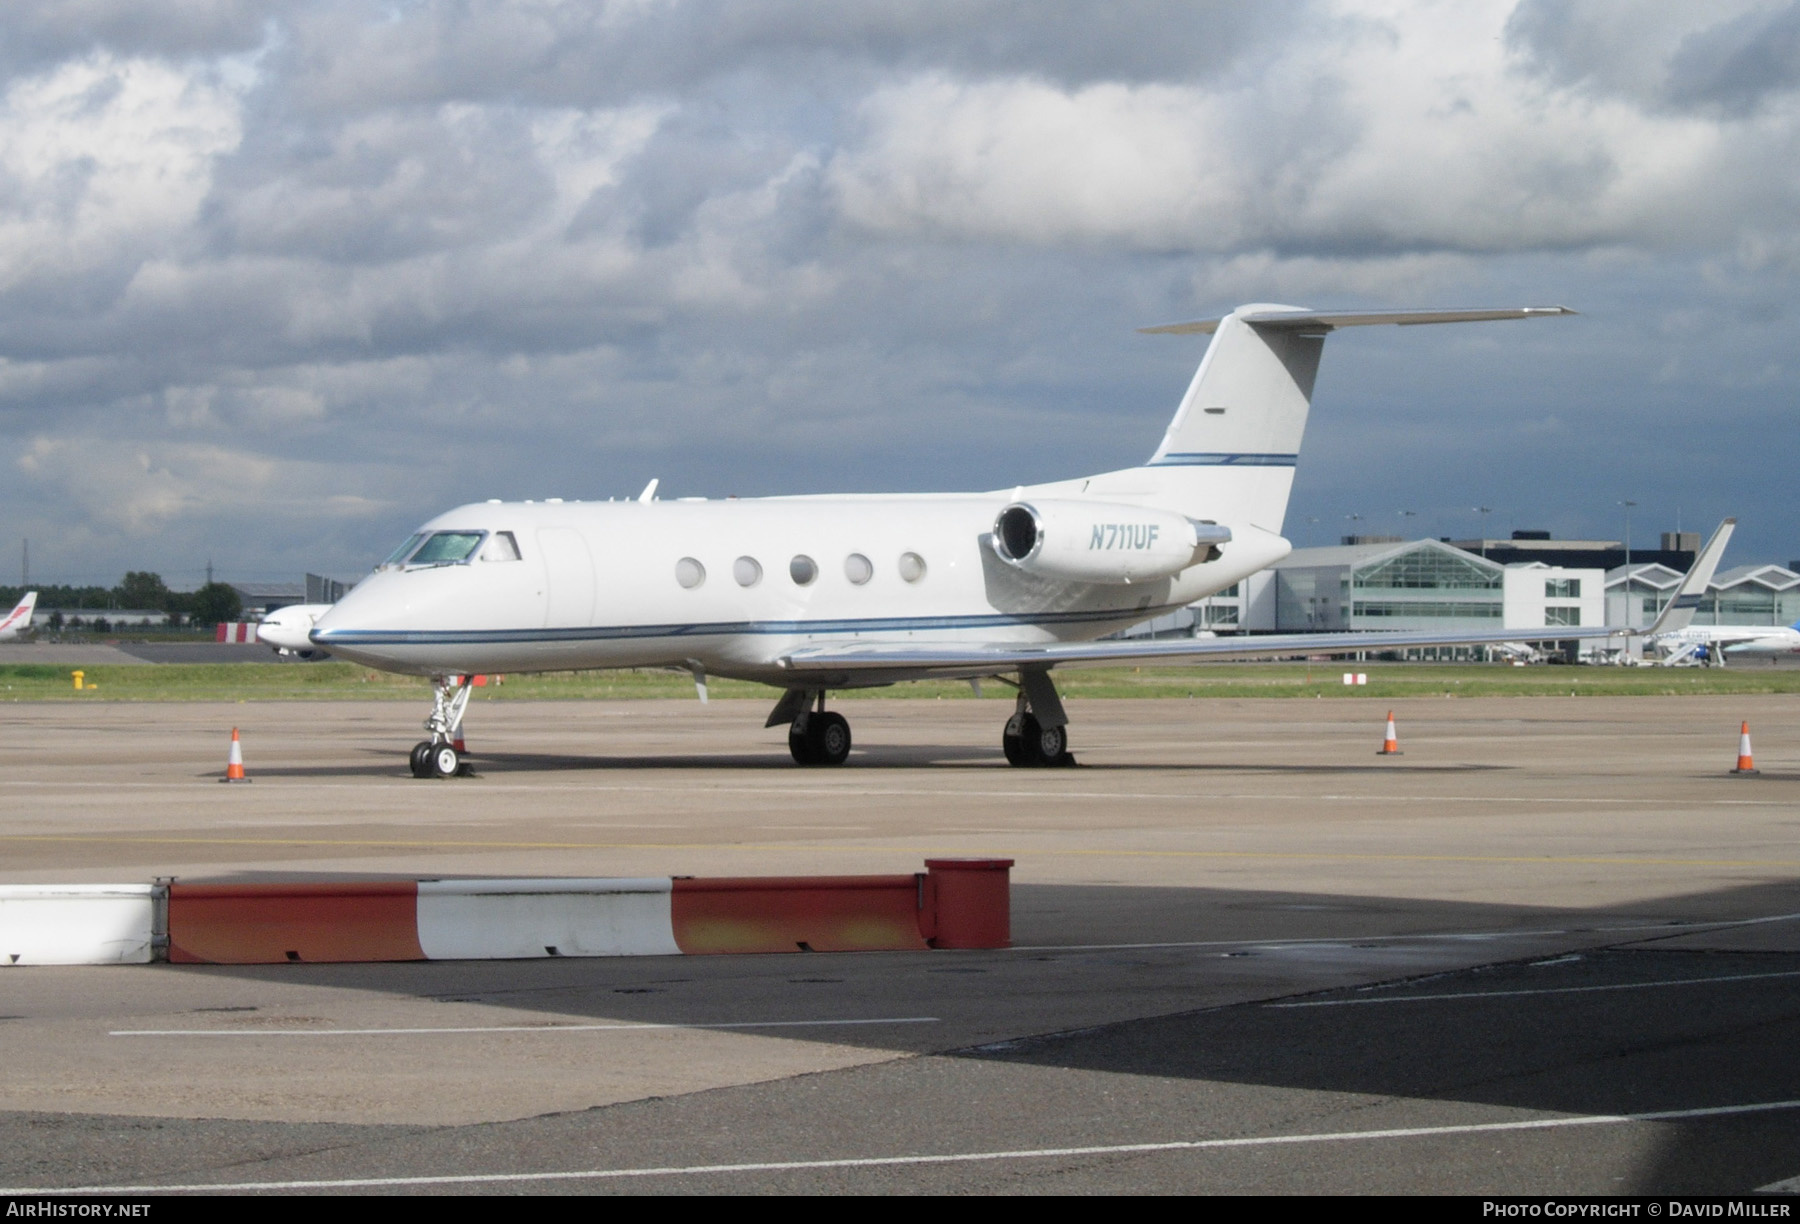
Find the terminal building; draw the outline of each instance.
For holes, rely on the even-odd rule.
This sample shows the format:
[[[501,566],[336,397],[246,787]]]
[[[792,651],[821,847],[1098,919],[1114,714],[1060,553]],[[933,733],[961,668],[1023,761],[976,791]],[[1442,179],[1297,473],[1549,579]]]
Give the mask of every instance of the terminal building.
[[[1613,597],[1614,577],[1600,562],[1624,553],[1616,543],[1605,541],[1547,541],[1542,533],[1522,533],[1521,548],[1507,549],[1511,541],[1464,541],[1488,547],[1489,557],[1450,541],[1354,535],[1338,546],[1298,549],[1270,569],[1133,632],[1139,634],[1351,632],[1389,630],[1518,630],[1518,641],[1574,657],[1591,657],[1607,649],[1606,640],[1557,639],[1558,628],[1632,623],[1609,618],[1609,602],[1624,601],[1624,565],[1618,567],[1620,593]],[[1634,566],[1637,584],[1653,601],[1669,599],[1683,572],[1652,561]],[[1409,649],[1407,656],[1428,659],[1488,658],[1482,646]],[[1683,560],[1666,548],[1650,555]]]
[[[1569,657],[1593,657],[1610,649],[1607,640],[1557,639],[1557,628],[1608,625],[1647,627],[1668,603],[1701,546],[1698,533],[1664,533],[1658,550],[1625,549],[1618,541],[1558,541],[1545,532],[1521,531],[1508,540],[1410,540],[1389,536],[1349,536],[1339,546],[1297,549],[1276,565],[1195,604],[1130,631],[1129,636],[1333,632],[1376,630],[1518,630],[1518,641],[1552,649]],[[1697,625],[1791,625],[1800,619],[1800,566],[1744,565],[1716,574],[1692,622]],[[1407,651],[1408,657],[1455,659],[1486,657],[1480,647],[1442,647]]]
[[[1702,597],[1692,623],[1697,626],[1727,625],[1788,626],[1800,620],[1800,574],[1792,568],[1767,564],[1741,566],[1719,572]],[[1606,623],[1640,627],[1650,624],[1673,596],[1683,574],[1665,565],[1653,563],[1617,567],[1606,574]]]

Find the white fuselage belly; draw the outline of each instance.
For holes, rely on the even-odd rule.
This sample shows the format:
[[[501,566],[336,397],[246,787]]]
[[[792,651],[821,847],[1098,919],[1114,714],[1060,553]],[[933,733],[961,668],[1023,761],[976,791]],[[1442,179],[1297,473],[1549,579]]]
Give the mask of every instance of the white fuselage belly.
[[[428,674],[700,665],[711,674],[784,684],[782,658],[800,647],[842,641],[1040,643],[1095,639],[1230,586],[1285,555],[1290,545],[1275,534],[1237,523],[1220,557],[1165,579],[1126,585],[1049,581],[1019,572],[994,554],[987,537],[1011,494],[949,496],[750,499],[700,502],[472,504],[440,516],[422,529],[513,533],[521,558],[381,570],[362,582],[320,620],[313,641],[341,657],[388,669]],[[700,562],[705,580],[690,589],[677,580],[683,558]],[[794,557],[811,558],[818,574],[803,586],[789,574]],[[837,687],[905,678],[891,672],[840,678]],[[736,573],[740,557],[756,561],[761,577],[746,587]],[[923,574],[910,582],[903,574],[902,558],[909,553],[923,561]],[[867,558],[871,575],[864,583],[852,582],[853,557]]]

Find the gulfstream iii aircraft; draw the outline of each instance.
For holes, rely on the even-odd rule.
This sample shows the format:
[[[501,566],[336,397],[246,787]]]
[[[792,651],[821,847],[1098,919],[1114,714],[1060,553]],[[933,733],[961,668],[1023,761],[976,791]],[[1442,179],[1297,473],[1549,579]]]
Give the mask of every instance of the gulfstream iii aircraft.
[[[791,756],[802,765],[842,763],[852,745],[848,722],[825,705],[827,692],[932,677],[1003,680],[1019,690],[1001,739],[1006,760],[1021,767],[1069,762],[1067,718],[1050,672],[1071,665],[1325,652],[1517,640],[1519,629],[1136,641],[1099,640],[1229,587],[1290,553],[1281,531],[1325,336],[1339,327],[1520,319],[1574,313],[1562,307],[1329,313],[1279,305],[1247,305],[1221,318],[1145,329],[1156,334],[1212,334],[1208,349],[1159,446],[1142,466],[1072,480],[971,494],[652,501],[650,488],[638,502],[498,501],[461,506],[431,520],[317,621],[309,639],[340,658],[437,678],[434,707],[411,763],[418,777],[455,775],[460,764],[451,740],[471,691],[459,678],[472,673],[671,666],[691,670],[703,699],[708,675],[759,681],[783,690],[765,725],[788,725]],[[1624,631],[1556,629],[1558,640]]]

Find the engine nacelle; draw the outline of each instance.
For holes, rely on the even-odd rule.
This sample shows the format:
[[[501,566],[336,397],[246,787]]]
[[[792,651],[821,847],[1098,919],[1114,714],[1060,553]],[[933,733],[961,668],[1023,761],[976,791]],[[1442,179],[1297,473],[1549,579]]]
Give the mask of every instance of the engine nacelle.
[[[1045,500],[1010,504],[997,515],[992,534],[993,551],[1006,563],[1030,574],[1071,581],[1123,585],[1169,577],[1196,563],[1217,558],[1219,546],[1231,540],[1230,529],[1214,523],[1196,521],[1171,511],[1108,503]]]

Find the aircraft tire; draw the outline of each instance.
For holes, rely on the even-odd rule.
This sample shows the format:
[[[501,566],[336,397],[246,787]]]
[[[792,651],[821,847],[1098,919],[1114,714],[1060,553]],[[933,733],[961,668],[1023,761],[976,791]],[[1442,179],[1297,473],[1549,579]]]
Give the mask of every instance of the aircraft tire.
[[[1033,714],[1026,713],[1010,718],[1003,734],[1002,746],[1008,763],[1016,767],[1046,767],[1073,764],[1073,759],[1067,751],[1067,727],[1043,727]]]
[[[807,736],[812,748],[814,764],[839,765],[846,760],[850,752],[852,740],[850,728],[847,721],[842,715],[829,711],[815,715],[809,722]]]
[[[429,755],[429,765],[432,777],[447,778],[456,776],[461,763],[459,754],[453,745],[445,742],[432,746]]]
[[[1005,725],[1002,741],[1003,752],[1008,763],[1015,767],[1026,767],[1032,763],[1028,760],[1022,726],[1023,720],[1031,716],[1014,714]]]
[[[809,715],[791,724],[788,737],[788,744],[791,755],[796,764],[807,766],[819,763],[814,754],[814,747],[807,732],[811,719]]]
[[[430,741],[421,741],[412,748],[409,762],[412,775],[416,778],[427,778],[432,776],[430,761],[430,756],[432,745]]]

